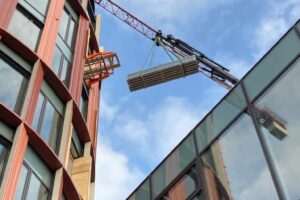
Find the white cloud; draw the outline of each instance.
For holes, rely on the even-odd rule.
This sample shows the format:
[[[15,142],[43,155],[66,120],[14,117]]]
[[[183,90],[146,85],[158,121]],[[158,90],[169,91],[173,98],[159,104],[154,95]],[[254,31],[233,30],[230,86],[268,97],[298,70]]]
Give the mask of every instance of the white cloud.
[[[125,199],[135,188],[142,180],[145,175],[137,169],[130,166],[126,155],[119,152],[114,151],[110,145],[104,142],[103,142],[98,145],[97,161],[96,166],[96,180],[95,199],[102,200],[114,200]]]
[[[204,111],[193,106],[190,102],[183,98],[173,97],[168,97],[163,100],[161,104],[156,107],[147,109],[142,117],[135,115],[135,113],[127,111],[124,113],[119,113],[119,116],[116,120],[114,131],[119,137],[132,144],[139,149],[139,153],[157,163],[159,161],[179,143],[182,139],[196,124],[199,120],[204,115]]]
[[[130,12],[135,11],[131,13],[135,15],[140,19],[154,26],[155,27],[162,28],[170,33],[175,32],[179,32],[181,27],[187,22],[192,19],[198,18],[198,20],[205,19],[204,15],[205,16],[213,9],[217,7],[221,7],[230,4],[237,0],[225,0],[227,1],[219,0],[192,0],[188,1],[176,0],[170,0],[166,1],[160,0],[145,0],[141,1],[139,0],[123,1],[119,0],[115,1]]]
[[[101,110],[100,113],[100,119],[102,119],[106,121],[107,122],[109,122],[115,118],[116,113],[117,113],[119,108],[118,107],[117,105],[112,106],[112,105],[107,102],[109,98],[102,97],[100,103]]]
[[[287,0],[283,1],[273,0],[269,0],[269,12],[267,12],[265,17],[260,20],[259,24],[254,33],[254,43],[255,49],[254,56],[256,59],[261,57],[287,30],[300,16],[300,1],[296,0]]]

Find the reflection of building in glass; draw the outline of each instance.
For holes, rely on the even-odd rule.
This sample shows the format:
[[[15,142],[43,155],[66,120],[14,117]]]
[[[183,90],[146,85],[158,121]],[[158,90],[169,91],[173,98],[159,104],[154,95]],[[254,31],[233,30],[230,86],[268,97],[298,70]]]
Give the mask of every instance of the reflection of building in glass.
[[[83,80],[85,60],[87,53],[99,52],[98,42],[100,18],[95,16],[94,1],[90,0],[75,1],[67,0],[0,0],[0,7],[0,144],[0,199],[31,200],[61,199],[80,200],[93,199],[95,175],[95,161],[100,83],[96,83],[88,87]]]
[[[186,137],[127,199],[132,200],[202,200],[206,199],[219,200],[249,200],[300,199],[300,173],[299,169],[300,161],[300,136],[299,132],[300,128],[300,94],[299,90],[300,62],[300,20],[267,52],[267,53],[245,76],[214,108]]]

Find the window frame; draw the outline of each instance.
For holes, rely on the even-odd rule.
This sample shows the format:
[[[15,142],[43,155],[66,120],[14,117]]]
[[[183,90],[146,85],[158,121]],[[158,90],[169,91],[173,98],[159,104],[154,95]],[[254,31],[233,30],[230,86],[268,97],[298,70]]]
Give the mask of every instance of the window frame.
[[[29,188],[30,184],[30,182],[32,175],[34,175],[46,189],[48,193],[47,198],[47,200],[50,200],[51,198],[51,188],[53,188],[53,180],[50,188],[47,187],[45,183],[41,180],[37,173],[31,168],[30,164],[26,163],[28,162],[24,160],[23,163],[24,167],[28,170],[26,176],[24,186],[21,197],[21,200],[26,200],[27,198]]]
[[[23,107],[25,98],[25,95],[27,91],[29,82],[30,74],[30,73],[17,63],[15,62],[6,54],[0,49],[0,59],[2,60],[21,75],[22,75],[23,79],[22,80],[17,98],[13,109],[19,115]]]
[[[4,175],[4,174],[7,164],[10,153],[11,147],[11,143],[1,135],[0,136],[0,144],[6,148],[8,153],[7,154],[4,160],[4,162],[2,170],[0,172],[0,189],[2,184],[2,183]],[[0,130],[1,133],[3,131],[1,130]]]
[[[40,41],[44,26],[44,24],[40,21],[31,13],[19,3],[18,3],[14,12],[14,13],[17,12],[21,13],[22,15],[30,21],[37,27],[40,29],[37,40],[35,47],[32,49],[28,46],[20,39],[12,33],[12,35],[22,42],[27,47],[35,52],[36,52],[39,46]],[[12,22],[12,17],[10,21],[11,24]]]

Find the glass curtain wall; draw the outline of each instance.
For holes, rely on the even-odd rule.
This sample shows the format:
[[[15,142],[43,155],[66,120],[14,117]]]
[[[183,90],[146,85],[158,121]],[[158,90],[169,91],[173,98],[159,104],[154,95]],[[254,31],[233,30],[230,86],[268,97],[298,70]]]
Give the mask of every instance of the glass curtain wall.
[[[77,30],[78,15],[77,14],[72,8],[68,2],[69,1],[65,1],[65,6],[63,10],[58,34],[54,56],[52,62],[52,68],[55,73],[59,76],[66,86],[68,86],[70,73],[71,73],[71,66],[73,58],[73,53],[75,41],[75,38]]]

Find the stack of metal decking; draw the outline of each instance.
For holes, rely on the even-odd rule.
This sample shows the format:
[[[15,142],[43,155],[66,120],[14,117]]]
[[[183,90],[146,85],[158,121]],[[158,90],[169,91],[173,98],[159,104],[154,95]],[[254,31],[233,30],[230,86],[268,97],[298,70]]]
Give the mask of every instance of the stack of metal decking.
[[[190,57],[183,58],[177,61],[154,67],[134,73],[127,76],[127,80],[129,87],[130,91],[134,91],[145,88],[149,87],[169,81],[180,78],[200,72],[199,68],[198,63],[195,56],[188,56]]]

